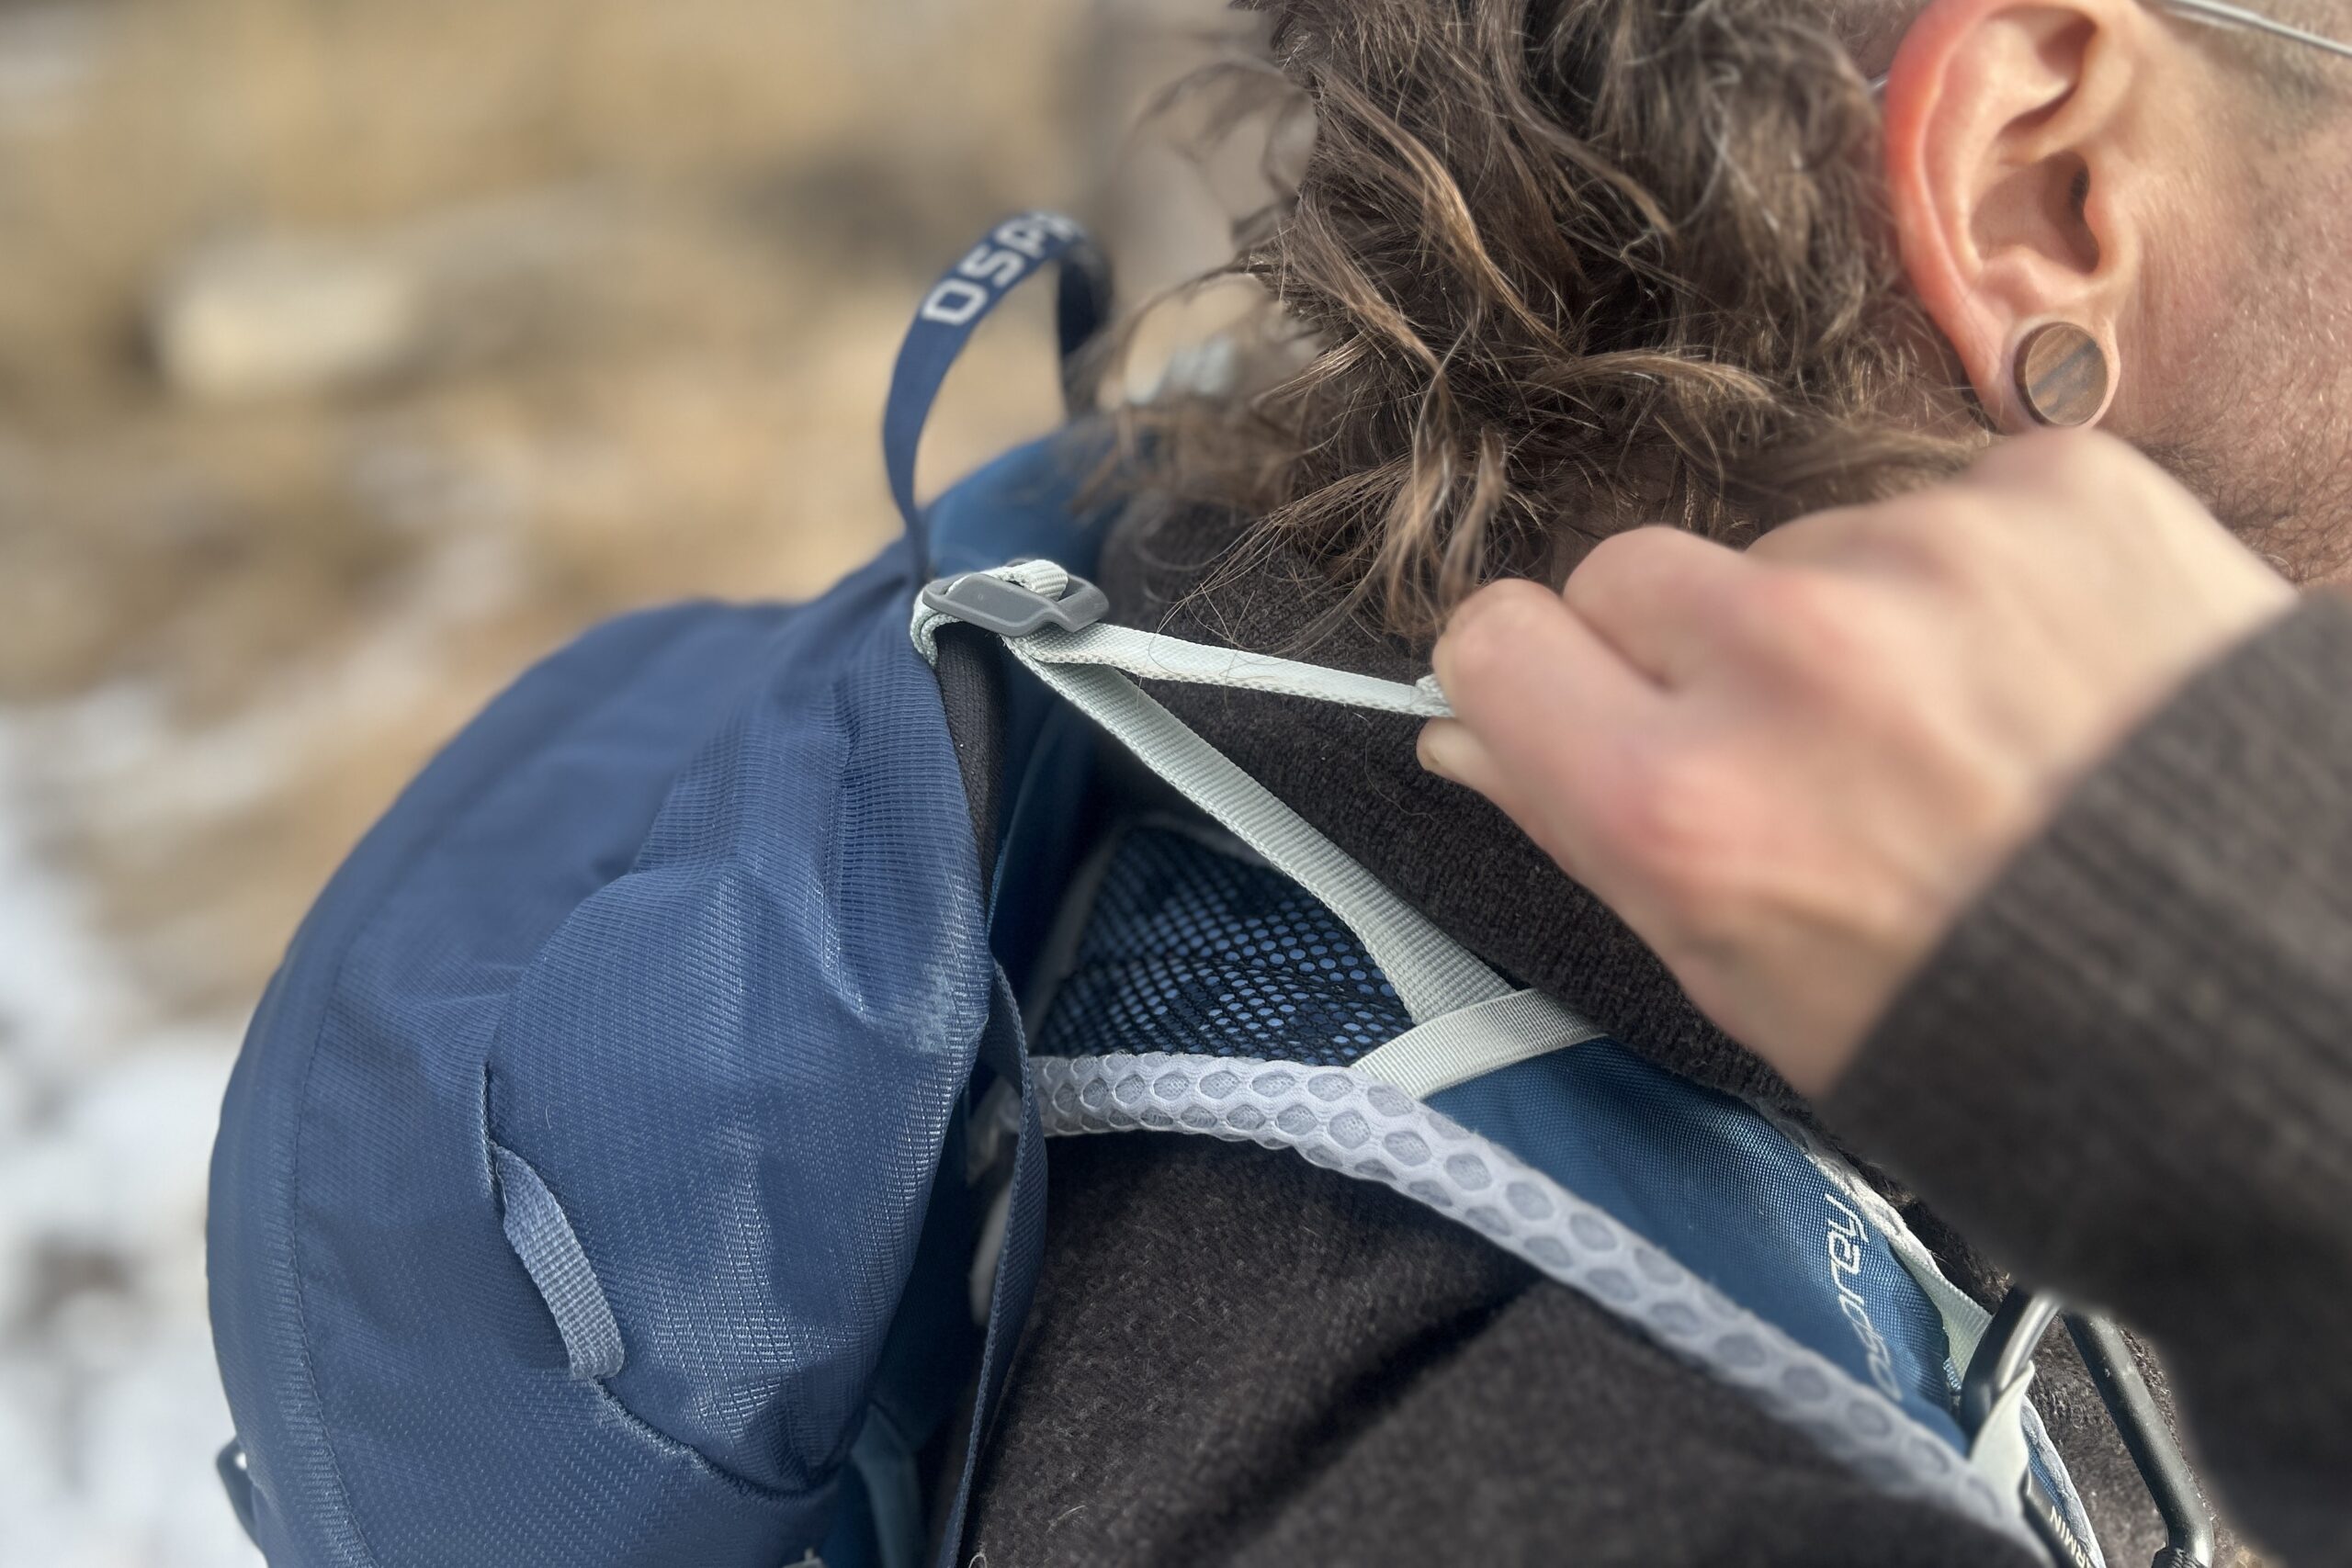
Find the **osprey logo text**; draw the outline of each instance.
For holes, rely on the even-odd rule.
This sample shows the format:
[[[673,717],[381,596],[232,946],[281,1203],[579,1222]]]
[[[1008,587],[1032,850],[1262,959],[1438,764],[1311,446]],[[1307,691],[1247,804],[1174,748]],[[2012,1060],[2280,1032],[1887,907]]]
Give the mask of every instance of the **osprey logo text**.
[[[1841,1313],[1852,1325],[1864,1349],[1871,1379],[1889,1398],[1901,1401],[1902,1393],[1887,1343],[1872,1322],[1865,1301],[1855,1285],[1860,1275],[1864,1224],[1856,1212],[1833,1192],[1823,1194],[1833,1212],[1825,1233]]]
[[[967,326],[986,311],[996,298],[1018,284],[1046,254],[1050,244],[1078,238],[1080,231],[1071,220],[1053,213],[1035,212],[1006,220],[968,254],[924,301],[919,313],[922,321],[950,327]]]

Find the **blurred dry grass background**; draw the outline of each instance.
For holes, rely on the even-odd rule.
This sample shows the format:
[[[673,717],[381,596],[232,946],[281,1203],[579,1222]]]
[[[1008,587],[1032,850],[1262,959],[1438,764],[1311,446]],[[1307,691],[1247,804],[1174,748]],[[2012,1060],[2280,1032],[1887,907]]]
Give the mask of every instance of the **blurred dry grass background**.
[[[805,593],[870,552],[892,524],[871,450],[892,344],[923,280],[994,212],[1084,199],[1100,182],[1116,111],[1090,98],[1113,40],[1084,0],[154,0],[0,12],[0,50],[47,51],[0,111],[0,697],[32,704],[135,684],[146,722],[217,738],[170,770],[75,775],[71,852],[96,863],[110,914],[152,980],[192,1003],[245,998],[330,863],[415,761],[526,658],[573,626],[628,604],[692,592]],[[413,297],[392,353],[301,386],[174,387],[159,371],[153,325],[175,279],[276,236],[358,254]],[[1016,331],[993,333],[933,444],[932,469],[944,474],[1054,417],[1043,349]],[[366,668],[388,635],[400,667]]]
[[[1214,255],[1182,185],[1121,156],[1142,86],[1182,62],[1212,0],[0,0],[0,1535],[9,1562],[137,1566],[247,1562],[206,1472],[225,1428],[201,1326],[201,1165],[234,1035],[286,938],[333,864],[434,747],[527,661],[598,616],[679,594],[799,595],[867,557],[896,526],[876,457],[877,420],[898,334],[929,278],[1004,209],[1055,204],[1107,223],[1129,271],[1165,279]],[[933,484],[1058,417],[1042,309],[990,328],[954,385],[925,462]]]

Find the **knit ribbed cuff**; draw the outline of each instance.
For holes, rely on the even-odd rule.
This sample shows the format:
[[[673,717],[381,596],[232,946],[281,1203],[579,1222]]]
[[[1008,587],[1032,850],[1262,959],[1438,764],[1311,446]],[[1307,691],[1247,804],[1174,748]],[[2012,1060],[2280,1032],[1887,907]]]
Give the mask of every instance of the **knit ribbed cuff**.
[[[1907,1177],[1940,1213],[2013,1269],[2086,1299],[2165,1318],[2166,1288],[2151,1276],[2197,1276],[2200,1290],[2254,1289],[2280,1249],[2343,1248],[2352,1222],[2352,602],[2318,595],[2196,679],[2076,789],[2042,837],[2018,854],[1900,996],[1825,1105],[1825,1120]]]

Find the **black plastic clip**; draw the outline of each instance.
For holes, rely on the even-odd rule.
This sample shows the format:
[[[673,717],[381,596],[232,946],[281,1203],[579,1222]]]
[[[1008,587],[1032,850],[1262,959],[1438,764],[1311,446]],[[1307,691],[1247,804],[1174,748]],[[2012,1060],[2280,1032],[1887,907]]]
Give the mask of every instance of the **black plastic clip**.
[[[1061,598],[1051,598],[1019,583],[981,572],[971,572],[936,580],[924,589],[920,600],[924,606],[954,619],[1012,639],[1025,637],[1049,626],[1073,633],[1102,621],[1108,614],[1111,604],[1102,590],[1088,581],[1072,575]]]
[[[2151,1568],[2211,1568],[2217,1543],[2211,1519],[2202,1503],[2193,1472],[2173,1438],[2122,1335],[2110,1322],[2086,1314],[2067,1313],[2067,1327],[2166,1529],[2167,1542]],[[2032,1357],[2061,1311],[2056,1299],[2018,1288],[2009,1292],[1988,1325],[1964,1377],[1961,1421],[1973,1438],[2001,1396],[2031,1371]],[[2038,1479],[2030,1470],[2023,1487],[2028,1523],[2064,1565],[2087,1564],[2093,1561]]]

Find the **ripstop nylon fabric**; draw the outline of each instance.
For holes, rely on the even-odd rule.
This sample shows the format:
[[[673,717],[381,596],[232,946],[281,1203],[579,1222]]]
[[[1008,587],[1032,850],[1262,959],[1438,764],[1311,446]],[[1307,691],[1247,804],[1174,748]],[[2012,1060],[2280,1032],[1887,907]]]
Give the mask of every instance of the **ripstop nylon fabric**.
[[[970,825],[933,675],[903,643],[909,580],[896,557],[793,611],[691,606],[608,626],[539,668],[458,739],[359,848],[305,926],[256,1020],[232,1084],[214,1165],[210,1269],[220,1364],[254,1486],[256,1539],[275,1564],[769,1566],[823,1543],[835,1489],[915,1253],[942,1145],[992,1010],[993,975]],[[600,1381],[576,1377],[554,1313],[508,1240],[492,1169],[492,1142],[527,1162],[560,1201],[627,1345],[620,1370]]]
[[[933,560],[1036,548],[1083,561],[1091,544],[1060,439],[1011,455],[931,510],[915,505],[912,467],[930,405],[976,325],[1028,276],[1060,263],[1058,323],[1066,358],[1101,325],[1110,280],[1082,229],[1034,212],[1001,222],[933,288],[899,356],[885,421],[885,465],[909,537],[815,603],[788,608],[688,605],[603,626],[526,676],[451,744],[353,854],[306,921],[257,1013],[227,1095],[214,1160],[209,1240],[215,1339],[238,1436],[220,1465],[233,1502],[273,1566],[765,1568],[822,1548],[836,1568],[898,1568],[924,1529],[909,1460],[953,1413],[981,1341],[964,1307],[972,1229],[959,1140],[964,1090],[983,1051],[1000,1082],[1025,1082],[1023,1039],[991,934],[1018,953],[1035,886],[986,905],[962,763],[1012,779],[1009,843],[1080,796],[1086,773],[1062,716],[1028,694],[985,757],[946,734],[939,682],[903,643],[905,608]],[[1040,1252],[1042,1155],[1023,1138],[973,1421],[985,1426]]]

